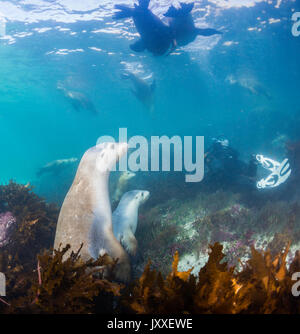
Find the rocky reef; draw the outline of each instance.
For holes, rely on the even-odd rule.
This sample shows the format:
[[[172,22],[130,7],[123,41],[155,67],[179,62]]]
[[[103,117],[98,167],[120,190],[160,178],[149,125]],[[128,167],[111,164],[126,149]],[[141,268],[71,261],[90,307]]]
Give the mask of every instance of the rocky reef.
[[[218,242],[222,243],[226,257],[229,266],[235,266],[237,270],[241,269],[243,264],[250,258],[252,246],[264,251],[269,249],[274,256],[290,241],[291,245],[287,258],[289,264],[295,251],[300,248],[300,205],[298,201],[293,202],[281,201],[266,201],[262,206],[246,206],[239,194],[226,191],[218,191],[213,193],[199,193],[193,198],[184,200],[172,199],[162,204],[158,204],[146,212],[141,211],[139,223],[136,235],[140,246],[140,256],[135,263],[136,278],[141,274],[150,257],[154,267],[166,275],[170,269],[170,264],[175,251],[180,252],[179,270],[188,270],[191,266],[195,275],[204,266],[208,258],[209,245]]]
[[[7,276],[7,297],[0,297],[0,313],[98,313],[121,314],[198,314],[227,313],[231,314],[256,313],[300,313],[300,299],[291,293],[295,282],[292,278],[293,273],[300,272],[300,244],[300,206],[298,202],[267,202],[258,207],[251,207],[242,202],[240,195],[223,191],[208,194],[201,192],[193,197],[178,200],[174,198],[141,210],[136,236],[139,243],[139,254],[133,261],[134,278],[127,286],[111,280],[117,260],[105,255],[94,261],[83,262],[80,257],[80,249],[62,261],[69,247],[53,251],[52,247],[59,208],[48,204],[41,198],[35,195],[31,187],[11,182],[0,187],[0,271]],[[103,275],[103,270],[110,272],[112,276]]]

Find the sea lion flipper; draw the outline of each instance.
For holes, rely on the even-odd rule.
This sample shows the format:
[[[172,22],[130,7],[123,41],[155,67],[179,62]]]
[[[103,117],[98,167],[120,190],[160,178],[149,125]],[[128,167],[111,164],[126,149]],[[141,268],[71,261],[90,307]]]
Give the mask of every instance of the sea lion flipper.
[[[117,20],[119,19],[128,18],[133,16],[133,9],[124,5],[115,5],[115,9],[117,9],[120,11],[116,13],[115,13],[113,17],[113,18]]]
[[[149,6],[150,0],[139,0],[139,6],[142,8],[147,9]]]
[[[126,234],[123,234],[120,241],[122,245],[125,249],[130,255],[135,256],[137,251],[137,241],[134,235],[131,231],[126,231]]]
[[[173,5],[169,7],[168,11],[164,14],[164,16],[174,18],[183,17],[189,14],[192,10],[194,6],[194,3],[187,4],[183,3],[180,3],[181,7],[181,8],[176,9]]]
[[[143,52],[145,49],[146,48],[142,39],[139,39],[139,40],[132,44],[130,46],[131,49],[136,52]]]

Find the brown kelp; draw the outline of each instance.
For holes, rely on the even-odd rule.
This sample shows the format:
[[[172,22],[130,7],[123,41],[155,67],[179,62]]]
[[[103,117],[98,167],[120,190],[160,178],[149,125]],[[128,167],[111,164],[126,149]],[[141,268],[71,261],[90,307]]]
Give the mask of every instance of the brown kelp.
[[[151,270],[149,263],[146,267],[142,275],[121,298],[123,304],[129,313],[148,314],[239,314],[247,313],[260,314],[291,314],[300,312],[300,299],[292,295],[292,287],[295,282],[292,279],[292,274],[300,269],[300,257],[298,252],[288,270],[287,267],[286,258],[289,248],[288,244],[282,253],[272,257],[269,251],[261,252],[252,247],[252,254],[241,272],[235,273],[233,268],[229,268],[227,263],[223,261],[225,256],[222,251],[222,245],[215,243],[210,249],[210,254],[207,263],[199,272],[197,277],[191,274],[191,270],[183,272],[178,272],[178,252],[175,253],[171,273],[164,279],[159,271]]]
[[[4,313],[34,313],[61,314],[88,313],[95,312],[96,308],[98,312],[108,312],[113,310],[113,297],[120,294],[121,285],[107,280],[102,277],[102,273],[103,269],[98,269],[109,266],[112,270],[116,263],[107,255],[102,256],[95,261],[91,260],[84,262],[80,260],[80,248],[77,253],[72,253],[66,260],[62,260],[64,256],[71,246],[67,245],[66,247],[60,250],[55,250],[54,253],[46,251],[37,257],[37,265],[35,270],[20,273],[17,275],[10,274],[8,282],[8,297],[6,302],[0,303],[0,309]],[[101,298],[101,308],[96,302],[96,298]]]

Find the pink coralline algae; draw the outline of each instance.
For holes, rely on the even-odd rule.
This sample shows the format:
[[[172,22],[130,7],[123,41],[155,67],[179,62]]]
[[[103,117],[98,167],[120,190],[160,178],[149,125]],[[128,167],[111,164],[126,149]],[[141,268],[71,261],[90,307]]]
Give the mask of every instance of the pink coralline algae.
[[[9,212],[5,212],[7,213],[0,213],[0,248],[8,244],[9,240],[9,232],[11,225],[13,225],[16,221],[15,217]]]

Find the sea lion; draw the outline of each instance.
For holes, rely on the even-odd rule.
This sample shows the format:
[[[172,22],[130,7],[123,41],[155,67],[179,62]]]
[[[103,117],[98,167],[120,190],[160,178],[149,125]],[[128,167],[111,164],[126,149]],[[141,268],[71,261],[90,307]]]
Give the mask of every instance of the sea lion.
[[[139,0],[139,5],[135,4],[133,9],[124,5],[115,5],[115,8],[119,10],[114,16],[115,19],[131,18],[132,17],[135,24],[137,30],[141,38],[129,47],[136,52],[141,52],[145,50],[149,51],[155,55],[164,55],[174,44],[170,28],[165,24],[155,15],[148,9],[149,4],[150,0]]]
[[[82,243],[81,258],[85,261],[91,258],[96,259],[104,253],[118,259],[118,264],[116,270],[116,279],[127,282],[130,277],[130,262],[127,254],[119,242],[114,236],[112,226],[112,215],[108,187],[108,183],[110,171],[118,160],[122,156],[128,151],[128,144],[124,143],[102,143],[86,151],[82,158],[72,185],[64,201],[59,215],[55,239],[54,248],[56,249],[67,244],[71,245],[70,251],[78,251]]]
[[[69,90],[60,83],[57,84],[57,89],[62,91],[65,97],[70,103],[74,109],[78,112],[82,110],[86,110],[94,114],[97,114],[98,112],[94,104],[86,95],[82,93],[77,91],[73,91]]]
[[[244,88],[249,92],[254,95],[261,96],[267,99],[267,100],[271,100],[273,98],[272,97],[268,90],[259,82],[254,77],[245,75],[235,76],[231,74],[227,76],[225,80],[231,84],[231,85],[235,85],[236,84]]]
[[[154,91],[155,93],[156,84],[155,80],[153,80],[152,84],[148,84],[145,80],[141,79],[131,72],[127,72],[122,74],[122,78],[125,79],[130,79],[132,83],[134,88],[130,90],[132,91],[132,92],[135,96],[150,112],[154,112]]]
[[[70,158],[68,159],[61,159],[53,161],[38,169],[37,174],[36,172],[37,177],[40,177],[45,174],[53,174],[57,176],[59,174],[68,166],[73,164],[79,160],[76,158]]]
[[[137,247],[137,241],[134,235],[136,231],[138,219],[138,212],[139,206],[143,203],[148,199],[150,194],[148,191],[140,190],[135,190],[127,192],[123,195],[119,204],[117,208],[113,213],[113,231],[115,236],[119,240],[126,250],[130,255],[136,255]]]
[[[172,5],[164,15],[170,19],[169,26],[172,32],[174,38],[176,42],[176,45],[180,46],[184,46],[194,41],[198,35],[205,36],[209,36],[217,34],[223,34],[219,31],[211,28],[197,28],[194,23],[194,21],[192,17],[191,12],[194,6],[194,3],[184,4],[186,3],[180,3],[181,7],[177,9]]]
[[[119,201],[127,186],[128,182],[131,178],[135,177],[136,174],[132,172],[128,171],[124,171],[119,178],[117,183],[113,197],[113,201]]]

